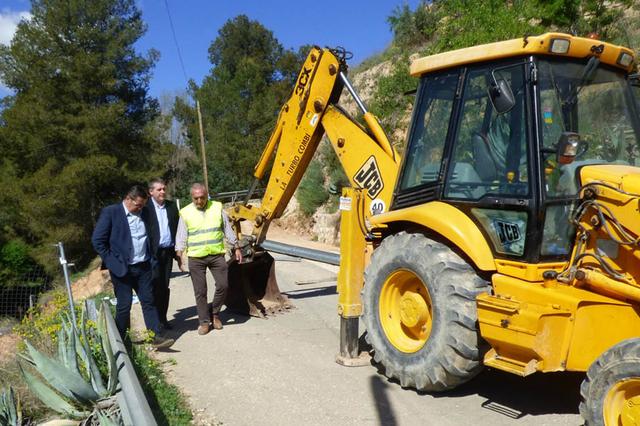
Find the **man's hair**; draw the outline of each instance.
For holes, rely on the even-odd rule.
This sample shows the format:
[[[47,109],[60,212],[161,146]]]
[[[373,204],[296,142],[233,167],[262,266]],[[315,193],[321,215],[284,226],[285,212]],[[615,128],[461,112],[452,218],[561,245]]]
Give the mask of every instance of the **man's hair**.
[[[193,190],[201,189],[208,193],[207,188],[201,183],[197,182],[197,183],[192,184],[190,191],[191,192],[195,191]]]
[[[138,185],[134,185],[125,193],[125,198],[129,198],[135,200],[135,199],[140,198],[146,199],[148,198],[148,194],[147,190],[144,186],[140,185],[136,184]]]
[[[166,187],[166,181],[161,178],[158,177],[154,178],[149,181],[148,188],[150,190],[154,189],[155,185],[158,184],[165,185]]]

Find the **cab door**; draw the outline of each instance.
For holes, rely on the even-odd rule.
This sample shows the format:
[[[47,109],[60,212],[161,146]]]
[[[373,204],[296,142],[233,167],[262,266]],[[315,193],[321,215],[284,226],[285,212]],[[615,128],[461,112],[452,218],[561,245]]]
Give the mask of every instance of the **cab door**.
[[[478,224],[497,258],[527,259],[528,236],[533,225],[533,189],[531,183],[530,114],[527,102],[530,98],[526,75],[528,69],[526,60],[520,59],[515,62],[483,65],[467,69],[456,122],[455,130],[451,135],[443,190],[441,199],[462,210]],[[509,87],[513,98],[513,104],[508,111],[499,112],[491,95],[498,89],[500,80]]]

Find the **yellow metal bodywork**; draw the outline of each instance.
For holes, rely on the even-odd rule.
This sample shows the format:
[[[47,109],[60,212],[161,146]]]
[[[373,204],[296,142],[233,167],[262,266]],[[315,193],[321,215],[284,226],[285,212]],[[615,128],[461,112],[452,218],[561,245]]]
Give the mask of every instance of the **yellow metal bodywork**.
[[[551,271],[560,272],[566,267],[567,262],[558,262],[534,264],[527,263],[504,259],[496,259],[495,262],[498,273],[508,276],[531,282],[543,282],[543,273],[546,271]]]
[[[462,66],[478,62],[497,60],[520,56],[535,55],[547,55],[578,58],[585,58],[593,55],[592,47],[603,45],[604,49],[599,57],[603,63],[621,68],[628,72],[635,68],[635,59],[627,68],[616,63],[623,52],[635,58],[634,52],[628,48],[587,38],[582,38],[560,33],[546,33],[546,34],[481,45],[452,51],[417,59],[411,64],[410,71],[412,76],[419,76],[425,73]],[[550,52],[551,41],[555,39],[569,40],[570,44],[568,52],[563,54],[555,54]]]
[[[352,186],[358,188],[364,189],[364,200],[363,219],[367,219],[372,215],[370,207],[371,202],[375,200],[382,201],[388,210],[391,201],[399,165],[399,157],[390,145],[386,146],[389,152],[382,146],[373,142],[371,137],[364,128],[349,118],[338,108],[334,106],[329,106],[322,119],[322,125],[337,156]]]
[[[338,314],[345,318],[358,317],[362,314],[362,304],[360,294],[363,284],[365,261],[363,254],[368,250],[361,225],[362,209],[364,205],[364,197],[363,190],[351,188],[343,188],[342,192],[343,202],[341,206],[340,243],[340,267],[337,280],[338,302]]]
[[[362,312],[360,292],[364,283],[364,267],[371,254],[372,245],[365,240],[367,222],[371,215],[389,208],[398,171],[400,158],[392,146],[376,118],[370,113],[363,114],[366,128],[356,122],[336,105],[343,84],[340,79],[341,72],[346,72],[346,65],[337,58],[331,50],[314,47],[307,57],[290,98],[281,110],[275,127],[254,171],[254,177],[258,180],[263,178],[273,158],[273,163],[268,183],[260,205],[236,204],[227,210],[236,232],[240,235],[240,222],[245,220],[253,223],[252,235],[254,243],[259,244],[265,239],[270,222],[274,219],[280,217],[297,187],[312,158],[323,135],[327,135],[353,187],[346,190],[344,198],[349,200],[352,209],[342,211],[341,236],[341,262],[338,280],[339,299],[338,310],[342,318],[359,317]],[[372,209],[372,203],[376,203],[376,210]]]
[[[640,175],[637,167],[618,165],[596,165],[583,167],[580,171],[580,178],[583,185],[589,184],[587,191],[591,191],[597,204],[588,208],[584,215],[583,226],[589,237],[584,246],[584,253],[591,254],[601,253],[605,254],[607,264],[614,270],[625,277],[618,280],[622,286],[630,286],[636,294],[640,291],[640,253],[637,242],[632,244],[618,244],[612,237],[618,240],[624,239],[623,232],[633,239],[637,239],[640,234]],[[582,261],[581,267],[585,269],[601,269],[593,257],[589,256]],[[596,206],[600,209],[605,221],[600,218]],[[612,224],[615,222],[622,224],[622,230]]]
[[[482,336],[492,347],[485,357],[485,364],[521,375],[527,375],[537,371],[545,372],[566,370],[586,371],[592,362],[606,350],[625,339],[637,336],[640,330],[640,313],[632,304],[552,280],[534,283],[496,273],[492,278],[494,295],[484,294],[478,297],[478,317]]]
[[[470,258],[478,269],[485,271],[491,271],[497,268],[490,247],[476,224],[466,215],[454,206],[438,201],[421,205],[393,211],[384,214],[373,216],[370,220],[373,227],[388,225],[394,222],[402,222],[418,224],[441,235],[450,241]]]
[[[281,110],[274,130],[254,170],[254,177],[258,180],[264,177],[268,166],[273,158],[271,173],[260,206],[237,204],[226,210],[239,233],[239,222],[245,220],[252,222],[254,226],[252,233],[258,244],[264,240],[271,220],[280,217],[298,186],[317,148],[322,136],[326,133],[336,152],[353,187],[366,189],[363,221],[371,215],[370,202],[375,201],[388,207],[390,203],[400,160],[376,118],[369,111],[363,115],[368,128],[364,128],[334,104],[339,96],[339,76],[344,66],[330,50],[314,47],[307,57],[290,98]]]
[[[227,211],[234,224],[244,219],[254,223],[253,234],[259,243],[263,240],[271,220],[280,217],[298,185],[324,133],[320,124],[320,120],[332,97],[341,65],[338,59],[328,50],[314,47],[306,58],[290,98],[282,107],[274,130],[254,170],[255,179],[261,179],[264,175],[268,165],[274,156],[271,174],[260,207],[238,204]]]

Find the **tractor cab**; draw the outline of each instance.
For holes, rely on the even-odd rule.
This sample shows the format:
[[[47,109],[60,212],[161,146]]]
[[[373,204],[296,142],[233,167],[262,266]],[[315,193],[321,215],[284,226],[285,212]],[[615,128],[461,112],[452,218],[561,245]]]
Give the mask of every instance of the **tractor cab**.
[[[412,66],[412,73],[420,78],[407,148],[395,191],[393,209],[400,209],[433,201],[443,201],[461,210],[475,223],[488,241],[494,257],[528,263],[568,260],[575,237],[575,229],[570,220],[580,185],[578,172],[583,166],[595,164],[637,165],[640,124],[635,93],[638,84],[628,77],[633,61],[632,53],[628,49],[594,40],[551,33],[545,35],[475,47],[419,59]]]

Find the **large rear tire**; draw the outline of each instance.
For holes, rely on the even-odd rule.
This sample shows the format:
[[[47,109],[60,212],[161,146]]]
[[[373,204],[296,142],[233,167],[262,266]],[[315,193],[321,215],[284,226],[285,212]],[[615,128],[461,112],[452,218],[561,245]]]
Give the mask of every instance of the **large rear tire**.
[[[372,255],[371,263],[365,273],[365,284],[362,294],[364,310],[362,317],[367,330],[367,339],[374,351],[374,360],[382,365],[385,376],[400,380],[401,386],[427,391],[444,391],[455,387],[471,379],[481,371],[481,338],[478,334],[476,296],[488,290],[488,283],[479,277],[471,266],[445,245],[427,238],[423,235],[402,232],[385,239]]]
[[[581,397],[580,412],[587,426],[622,425],[640,425],[640,339],[635,338],[626,340],[616,345],[601,355],[590,367],[580,389]]]

